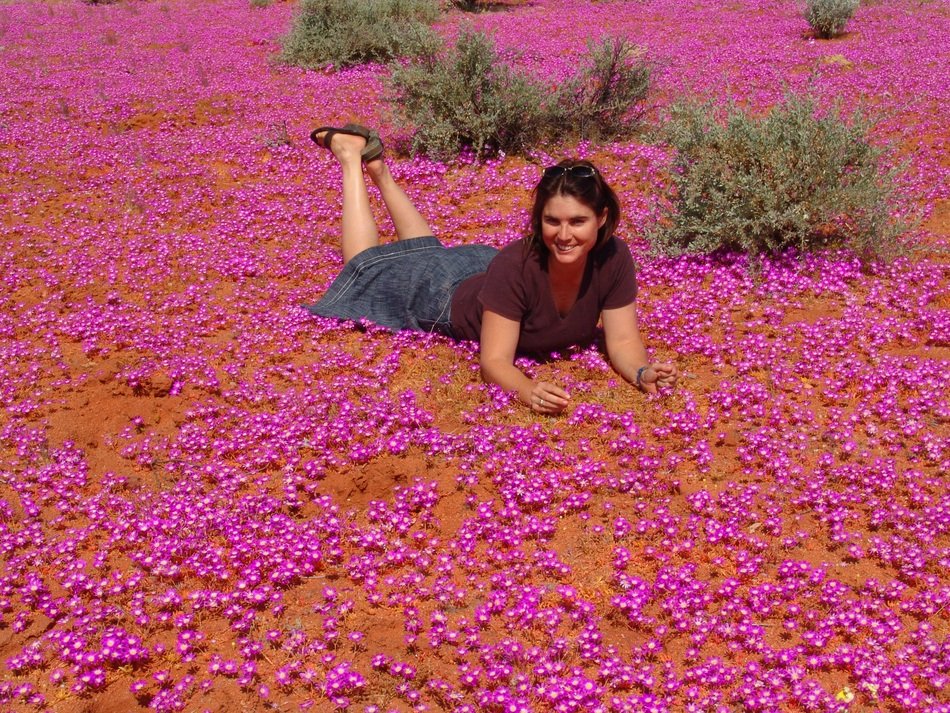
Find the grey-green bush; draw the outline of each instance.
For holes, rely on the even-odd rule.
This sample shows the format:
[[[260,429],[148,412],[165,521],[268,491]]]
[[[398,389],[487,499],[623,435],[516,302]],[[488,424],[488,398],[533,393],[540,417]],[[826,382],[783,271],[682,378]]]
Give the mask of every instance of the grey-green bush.
[[[614,136],[633,125],[640,113],[637,105],[645,96],[650,74],[643,59],[636,58],[637,49],[624,40],[609,38],[598,44],[590,44],[588,55],[580,58],[578,73],[565,79],[555,92],[539,78],[514,70],[500,58],[491,36],[465,28],[453,48],[430,53],[410,63],[393,66],[390,81],[397,120],[413,132],[412,151],[447,161],[468,147],[480,157],[500,151],[523,154],[545,138],[569,136],[592,139]]]
[[[405,125],[415,128],[412,146],[413,153],[423,153],[440,160],[452,159],[467,145],[480,156],[497,151],[522,151],[542,135],[545,94],[538,83],[514,72],[499,57],[492,40],[483,33],[464,28],[460,33],[454,48],[441,53],[431,53],[409,64],[393,66],[390,80],[397,118]]]
[[[585,138],[597,139],[614,138],[640,121],[644,111],[644,101],[651,85],[652,67],[638,47],[624,38],[607,36],[599,42],[589,41],[587,55],[583,57],[577,74],[563,82],[557,94],[557,106],[560,114],[556,123],[567,129],[568,133]]]
[[[860,0],[806,0],[805,17],[817,37],[825,39],[836,37],[841,34],[853,14],[860,4]]]
[[[444,5],[466,12],[483,12],[510,9],[528,4],[530,0],[444,0]]]
[[[789,95],[764,118],[756,118],[734,107],[718,110],[710,104],[688,103],[674,106],[662,133],[675,152],[671,172],[672,192],[656,224],[648,233],[656,251],[662,254],[707,253],[720,249],[758,255],[793,248],[806,252],[834,246],[849,246],[864,258],[887,257],[897,252],[897,237],[903,227],[890,217],[894,206],[894,170],[882,173],[879,162],[883,151],[868,142],[869,123],[858,114],[845,118],[835,109],[817,114],[815,102],[811,97]]]
[[[310,68],[320,68],[328,65],[345,66],[374,61],[381,62],[429,51],[438,40],[433,31],[428,26],[438,15],[439,10],[437,0],[302,0],[290,31],[283,39],[281,58],[285,62]]]

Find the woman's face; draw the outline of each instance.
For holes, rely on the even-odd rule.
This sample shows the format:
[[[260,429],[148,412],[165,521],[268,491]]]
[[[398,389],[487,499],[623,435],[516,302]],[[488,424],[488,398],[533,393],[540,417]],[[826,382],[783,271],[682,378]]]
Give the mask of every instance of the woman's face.
[[[587,205],[570,196],[554,195],[548,201],[543,210],[541,224],[542,240],[552,257],[561,265],[581,267],[585,264],[587,256],[596,244],[598,231],[606,222],[606,210],[600,217]]]

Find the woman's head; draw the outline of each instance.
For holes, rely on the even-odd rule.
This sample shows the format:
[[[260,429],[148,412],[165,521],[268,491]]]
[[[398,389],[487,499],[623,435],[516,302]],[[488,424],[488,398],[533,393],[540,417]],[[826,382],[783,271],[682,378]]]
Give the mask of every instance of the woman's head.
[[[549,251],[542,238],[545,209],[553,197],[562,196],[573,198],[589,208],[599,217],[604,216],[604,221],[598,230],[596,243],[591,252],[596,252],[615,232],[620,216],[619,200],[602,175],[590,161],[566,159],[553,166],[546,168],[534,191],[534,200],[530,216],[529,231],[529,246],[543,256]]]

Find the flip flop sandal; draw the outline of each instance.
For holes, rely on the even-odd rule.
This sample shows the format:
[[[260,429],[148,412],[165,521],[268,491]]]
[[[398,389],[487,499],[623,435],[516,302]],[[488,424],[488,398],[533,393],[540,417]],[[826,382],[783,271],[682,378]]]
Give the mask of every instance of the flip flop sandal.
[[[346,130],[355,132],[364,137],[368,142],[361,152],[361,158],[364,163],[374,160],[380,156],[383,152],[384,147],[381,139],[377,131],[359,124],[349,123],[342,127]]]
[[[346,135],[359,136],[365,139],[367,143],[361,151],[361,158],[363,162],[371,161],[379,157],[383,151],[382,143],[377,132],[359,124],[349,123],[342,127],[322,126],[313,130],[310,135],[311,140],[318,145],[329,150],[333,135],[338,133]],[[324,134],[322,140],[317,138],[320,133]]]
[[[367,141],[367,144],[361,152],[362,162],[367,163],[378,158],[382,155],[384,148],[382,141],[377,132],[371,131],[370,137]]]
[[[310,134],[311,140],[318,145],[329,150],[330,145],[333,135],[338,133],[347,135],[360,136],[368,141],[371,133],[363,127],[353,124],[348,124],[343,127],[323,126],[314,129]],[[322,138],[322,140],[317,137],[322,133],[326,134]]]

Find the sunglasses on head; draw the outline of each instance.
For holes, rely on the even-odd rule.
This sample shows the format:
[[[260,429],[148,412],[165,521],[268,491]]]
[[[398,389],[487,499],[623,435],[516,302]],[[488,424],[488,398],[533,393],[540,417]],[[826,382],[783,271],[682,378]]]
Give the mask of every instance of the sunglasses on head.
[[[543,170],[543,178],[548,179],[556,178],[566,174],[579,178],[593,178],[596,174],[596,169],[590,166],[585,165],[561,166],[549,166]]]

